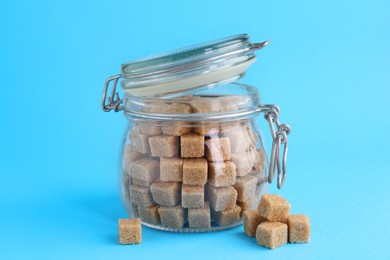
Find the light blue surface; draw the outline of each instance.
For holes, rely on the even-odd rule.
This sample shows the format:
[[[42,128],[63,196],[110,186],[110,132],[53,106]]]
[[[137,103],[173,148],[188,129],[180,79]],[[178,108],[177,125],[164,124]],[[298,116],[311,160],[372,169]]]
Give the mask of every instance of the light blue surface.
[[[1,178],[0,199],[0,259],[246,259],[390,259],[390,229],[389,157],[390,39],[390,2],[385,0],[355,1],[302,1],[136,1],[0,1],[0,59],[1,91],[0,166]],[[259,53],[259,59],[250,69],[243,82],[258,86],[266,103],[276,103],[282,108],[281,120],[292,125],[288,164],[289,176],[281,193],[292,203],[292,213],[307,213],[311,219],[312,235],[310,244],[290,245],[274,250],[268,250],[256,245],[255,240],[246,237],[241,227],[222,232],[203,234],[173,234],[144,228],[142,246],[120,246],[117,242],[117,219],[126,215],[119,198],[117,184],[117,157],[125,122],[121,114],[103,113],[100,108],[101,91],[106,78],[119,72],[119,65],[123,62],[157,52],[244,32],[249,33],[256,42],[271,38],[271,44]],[[263,134],[269,142],[268,128],[263,124]],[[273,185],[272,192],[279,192]]]

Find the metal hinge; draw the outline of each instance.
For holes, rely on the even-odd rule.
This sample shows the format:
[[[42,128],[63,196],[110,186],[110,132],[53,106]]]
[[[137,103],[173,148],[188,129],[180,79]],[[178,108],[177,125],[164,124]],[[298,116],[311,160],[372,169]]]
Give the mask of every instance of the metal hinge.
[[[264,113],[264,117],[268,122],[273,140],[269,164],[268,181],[271,184],[275,176],[275,170],[278,169],[278,175],[277,188],[280,190],[286,178],[287,171],[286,170],[286,165],[288,149],[288,136],[291,131],[291,127],[286,124],[280,124],[279,119],[278,120],[280,110],[278,106],[270,104],[264,105],[259,105],[259,110]],[[283,146],[283,154],[281,159],[280,157],[280,149],[282,144]],[[281,166],[280,160],[283,162]],[[274,130],[276,125],[276,131]]]
[[[120,97],[118,92],[116,92],[116,88],[118,81],[121,77],[119,74],[108,78],[105,83],[103,93],[102,101],[101,106],[103,111],[108,112],[112,110],[112,109],[116,112],[121,111],[123,108],[122,104],[122,100]],[[111,96],[107,98],[107,92],[111,81],[113,81],[113,85],[111,93]]]

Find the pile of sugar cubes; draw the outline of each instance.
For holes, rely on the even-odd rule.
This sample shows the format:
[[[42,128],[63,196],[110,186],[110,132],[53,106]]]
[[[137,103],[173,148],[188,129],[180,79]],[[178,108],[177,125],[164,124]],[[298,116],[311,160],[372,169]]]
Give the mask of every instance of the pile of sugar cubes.
[[[289,214],[290,209],[290,205],[282,196],[274,194],[264,194],[261,200],[257,210],[248,210],[243,213],[244,223],[244,230],[247,235],[251,237],[255,237],[259,245],[273,249],[284,245],[288,242],[293,243],[308,243],[310,240],[310,226],[309,219],[306,215],[300,214]]]
[[[290,205],[284,198],[279,195],[271,194],[264,194],[261,200],[257,210],[247,210],[243,212],[244,224],[244,232],[250,237],[255,237],[259,245],[272,249],[285,245],[287,242],[294,243],[308,243],[310,240],[310,226],[309,219],[306,215],[300,214],[289,214],[290,209]],[[132,219],[119,219],[119,240],[120,244],[140,244],[142,241],[142,228],[140,218],[134,218]],[[203,221],[207,218],[198,218],[198,225],[204,225]],[[209,218],[209,214],[205,217]],[[170,221],[175,222],[175,220]]]
[[[141,219],[145,223],[161,226],[172,229],[185,227],[195,229],[207,229],[214,225],[221,226],[232,225],[240,221],[243,211],[255,208],[259,202],[265,177],[265,165],[264,152],[260,145],[258,134],[254,131],[250,119],[238,121],[220,122],[209,121],[191,122],[171,122],[134,121],[125,148],[123,161],[124,165],[123,185],[126,192],[126,198],[131,202],[133,216]],[[236,109],[232,103],[221,104],[214,102],[205,102],[195,99],[189,103],[162,103],[150,105],[148,112],[171,114],[202,113],[229,111]]]

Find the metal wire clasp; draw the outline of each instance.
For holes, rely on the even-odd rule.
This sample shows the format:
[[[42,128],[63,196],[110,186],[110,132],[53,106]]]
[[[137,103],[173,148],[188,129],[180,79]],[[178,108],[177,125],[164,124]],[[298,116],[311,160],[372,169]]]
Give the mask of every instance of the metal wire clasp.
[[[122,100],[120,97],[118,92],[116,92],[116,88],[118,81],[119,80],[121,76],[119,74],[108,78],[105,83],[103,93],[101,106],[103,111],[108,112],[114,109],[115,112],[121,111],[123,108],[123,106],[121,106]],[[109,85],[111,81],[113,81],[113,85],[111,93],[111,96],[107,98],[107,93]],[[108,102],[106,104],[106,98]]]
[[[286,124],[280,124],[279,119],[278,120],[280,110],[278,106],[270,104],[264,105],[259,105],[260,112],[264,112],[264,117],[268,122],[273,140],[272,145],[271,155],[269,164],[268,181],[270,183],[272,182],[275,176],[275,170],[278,169],[278,175],[277,188],[281,189],[286,177],[286,164],[288,149],[288,136],[291,131],[291,127]],[[280,163],[280,148],[282,144],[284,146],[283,150],[282,161],[282,166]],[[276,131],[274,130],[276,125]]]

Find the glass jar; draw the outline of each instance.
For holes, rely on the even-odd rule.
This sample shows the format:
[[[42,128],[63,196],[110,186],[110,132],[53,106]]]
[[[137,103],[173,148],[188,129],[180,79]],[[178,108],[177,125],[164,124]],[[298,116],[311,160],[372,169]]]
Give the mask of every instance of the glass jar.
[[[260,96],[256,88],[237,82],[244,74],[246,70],[255,60],[255,51],[265,46],[268,42],[250,44],[248,35],[243,34],[171,52],[160,54],[123,64],[121,74],[107,79],[103,94],[102,107],[104,111],[123,111],[128,123],[123,142],[119,170],[120,190],[124,205],[130,216],[140,218],[144,225],[161,230],[181,232],[199,232],[220,230],[240,225],[243,211],[256,208],[262,195],[267,192],[277,170],[278,173],[278,189],[282,186],[286,175],[287,137],[290,131],[290,126],[278,123],[279,108],[274,105],[265,105],[260,102]],[[259,113],[263,113],[269,124],[273,141],[270,161],[268,162],[261,135],[256,119]],[[116,85],[121,78],[121,86],[125,93],[122,100],[116,92]],[[111,95],[107,100],[107,92],[111,82],[113,81]],[[280,153],[282,144],[284,148]]]

